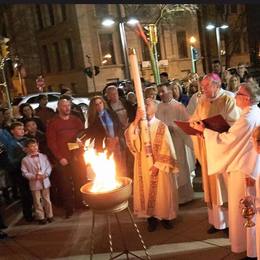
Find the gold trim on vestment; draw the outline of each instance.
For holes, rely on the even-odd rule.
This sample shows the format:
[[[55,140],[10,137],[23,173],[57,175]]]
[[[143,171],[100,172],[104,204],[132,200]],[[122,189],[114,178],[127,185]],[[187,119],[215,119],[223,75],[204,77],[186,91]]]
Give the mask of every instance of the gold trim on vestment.
[[[150,177],[150,183],[148,201],[147,214],[150,216],[152,216],[154,211],[156,201],[158,186],[158,180],[159,178],[158,173],[156,174],[151,174]],[[160,158],[159,150],[160,151],[162,147],[162,137],[164,136],[166,127],[162,122],[159,122],[159,124],[156,133],[155,138],[153,143],[153,147],[152,151],[153,151],[154,162],[156,162],[158,158]]]

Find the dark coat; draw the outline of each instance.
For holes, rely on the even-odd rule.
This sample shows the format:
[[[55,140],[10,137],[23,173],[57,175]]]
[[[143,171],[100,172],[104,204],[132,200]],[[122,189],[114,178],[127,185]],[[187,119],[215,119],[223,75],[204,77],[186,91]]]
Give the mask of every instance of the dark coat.
[[[94,139],[94,147],[98,152],[102,152],[103,150],[103,143],[106,138],[107,137],[106,132],[98,115],[97,115],[95,120],[93,124],[88,126],[88,128],[83,130],[78,136],[84,143],[87,139]],[[117,115],[114,111],[110,110],[107,110],[113,122],[115,137],[118,137],[120,142],[120,146],[122,147],[125,145],[124,140],[124,135],[123,128],[119,120]]]

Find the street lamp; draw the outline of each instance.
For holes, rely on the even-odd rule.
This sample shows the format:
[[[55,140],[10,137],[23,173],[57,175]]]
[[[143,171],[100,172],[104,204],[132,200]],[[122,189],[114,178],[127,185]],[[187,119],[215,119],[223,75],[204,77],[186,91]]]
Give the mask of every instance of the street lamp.
[[[125,66],[124,65],[125,77],[128,79],[130,79],[130,75],[128,57],[128,48],[126,38],[125,27],[125,23],[131,26],[135,26],[135,25],[140,22],[135,18],[131,18],[127,19],[123,18],[122,20],[118,20],[119,29],[121,44],[123,54],[123,58]],[[107,18],[106,18],[102,21],[102,25],[106,27],[109,27],[115,24],[116,20],[111,17]]]
[[[217,43],[218,57],[218,58],[221,63],[221,57],[220,42],[220,29],[225,30],[223,29],[227,29],[229,26],[226,24],[224,24],[220,26],[216,26],[213,24],[208,24],[206,27],[207,30],[211,30],[215,29]]]

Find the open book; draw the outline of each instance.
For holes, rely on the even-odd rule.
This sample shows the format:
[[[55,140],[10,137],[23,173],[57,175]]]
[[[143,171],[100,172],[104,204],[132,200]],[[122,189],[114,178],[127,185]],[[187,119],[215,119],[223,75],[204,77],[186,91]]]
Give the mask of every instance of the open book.
[[[220,133],[227,132],[230,127],[229,125],[221,115],[220,114],[215,116],[207,118],[201,121],[204,123],[204,124],[206,128],[213,130]],[[184,121],[174,121],[178,127],[180,127],[185,133],[189,135],[194,135],[202,133],[200,132],[197,130],[196,130],[190,126],[190,122]]]

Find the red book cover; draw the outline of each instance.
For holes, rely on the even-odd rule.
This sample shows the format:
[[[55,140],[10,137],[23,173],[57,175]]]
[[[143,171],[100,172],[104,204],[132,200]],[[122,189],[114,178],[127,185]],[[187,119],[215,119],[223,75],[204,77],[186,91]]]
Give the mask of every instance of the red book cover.
[[[212,117],[202,120],[203,124],[204,122],[205,127],[212,130],[220,133],[227,132],[230,127],[223,117],[221,115],[217,115]],[[199,134],[201,133],[197,130],[196,130],[190,126],[190,122],[184,121],[174,121],[177,125],[179,127],[187,134],[190,135],[194,135]]]

